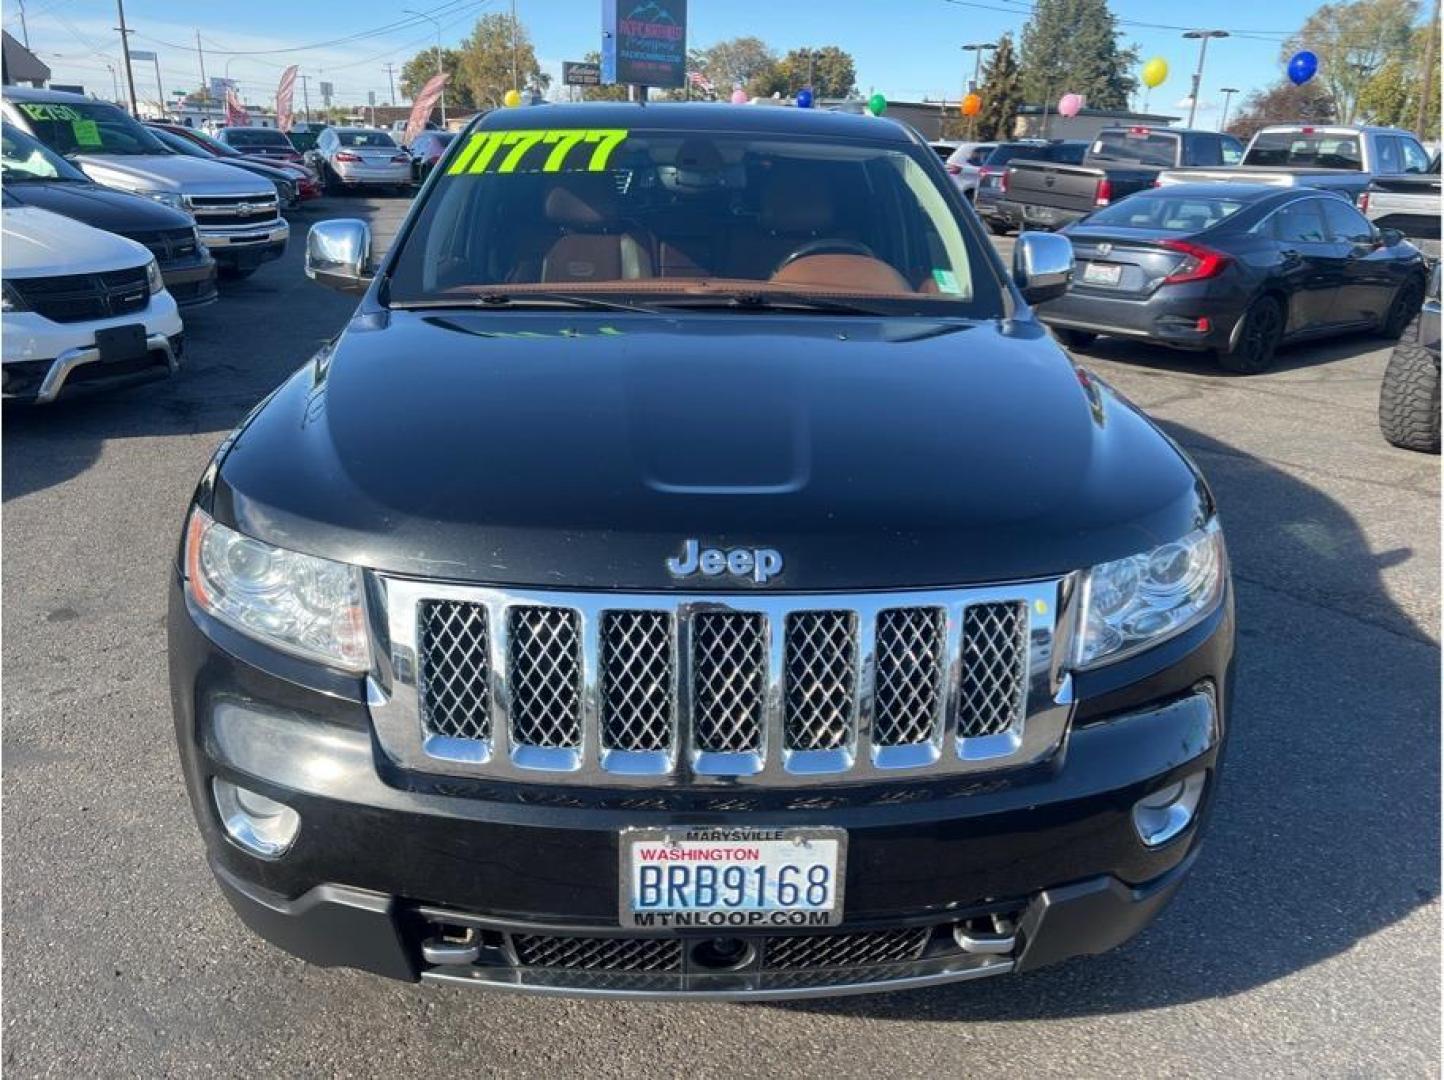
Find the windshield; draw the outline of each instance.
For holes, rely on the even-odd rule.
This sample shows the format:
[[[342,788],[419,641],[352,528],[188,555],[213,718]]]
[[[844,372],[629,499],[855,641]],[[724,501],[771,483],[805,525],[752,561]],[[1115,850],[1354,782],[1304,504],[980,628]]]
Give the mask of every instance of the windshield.
[[[1263,132],[1256,134],[1243,160],[1243,166],[1278,166],[1305,167],[1359,171],[1362,167],[1358,137],[1352,134],[1305,133],[1301,131]]]
[[[235,148],[277,148],[290,150],[291,146],[283,132],[271,129],[242,129],[232,128],[225,130],[225,141]]]
[[[155,129],[150,129],[159,141],[168,149],[176,153],[188,156],[212,159],[213,155],[185,137],[163,129]]]
[[[1177,136],[1151,132],[1146,129],[1131,129],[1127,131],[1105,131],[1099,135],[1090,148],[1088,158],[1098,160],[1131,163],[1146,166],[1171,166],[1177,163],[1179,140]]]
[[[335,132],[339,146],[346,148],[396,148],[396,144],[389,134],[381,131],[351,130],[339,130]]]
[[[639,293],[655,304],[662,296],[734,298],[740,293],[885,298],[894,310],[993,317],[1001,314],[1001,294],[979,239],[965,228],[922,156],[928,150],[898,143],[835,142],[759,134],[565,129],[481,132],[469,136],[425,202],[394,263],[389,299],[402,303],[503,293],[525,301],[525,291]]]
[[[64,155],[87,153],[111,155],[149,155],[170,153],[153,133],[114,105],[93,101],[58,103],[20,101],[13,104],[25,116],[37,138],[53,150]]]
[[[1031,157],[1038,158],[1044,158],[1047,152],[1047,146],[1036,144],[1004,144],[993,149],[984,162],[988,166],[996,166],[1005,164],[1017,158]]]
[[[1192,196],[1183,197],[1166,193],[1142,192],[1097,211],[1086,219],[1087,226],[1106,225],[1184,233],[1198,232],[1218,224],[1244,207],[1245,203],[1234,199]]]
[[[50,181],[87,182],[89,177],[29,135],[5,123],[0,144],[3,148],[0,160],[3,165],[3,180],[8,183],[13,182]]]
[[[193,140],[197,140],[216,155],[220,156],[237,157],[243,156],[240,152],[221,142],[204,131],[188,129],[189,137]]]

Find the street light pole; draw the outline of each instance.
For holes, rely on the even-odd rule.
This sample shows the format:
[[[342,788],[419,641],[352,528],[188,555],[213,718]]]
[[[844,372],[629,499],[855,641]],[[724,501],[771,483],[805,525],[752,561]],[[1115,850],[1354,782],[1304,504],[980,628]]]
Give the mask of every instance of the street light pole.
[[[25,16],[24,0],[18,0],[19,14],[22,32],[23,43],[27,49],[31,46],[28,37],[28,29]]]
[[[436,73],[440,76],[443,72],[443,64],[441,40],[441,26],[439,20],[429,15],[410,9],[404,9],[404,13],[412,14],[432,22],[436,29]],[[443,84],[439,100],[442,127],[444,130],[446,123],[446,105],[445,88]]]
[[[976,91],[980,74],[982,52],[996,49],[997,45],[993,43],[970,43],[960,46],[964,52],[974,52],[975,64],[973,77],[964,95]],[[976,116],[972,114],[969,118],[968,136],[970,140],[975,132]]]
[[[1187,127],[1193,128],[1199,96],[1208,40],[1212,38],[1225,38],[1230,36],[1227,30],[1209,29],[1211,30],[1187,30],[1182,36],[1186,39],[1197,39],[1201,41],[1198,65],[1192,79],[1192,89]]]
[[[118,15],[120,24],[117,28],[121,36],[123,59],[129,92],[130,110],[133,116],[138,117],[138,107],[134,84],[128,38],[130,31],[126,28],[123,4],[123,0],[117,0]]]
[[[1225,130],[1229,111],[1229,107],[1232,95],[1239,92],[1237,88],[1225,87],[1219,91],[1224,95],[1224,102],[1222,114],[1219,124],[1218,130],[1221,132]]]

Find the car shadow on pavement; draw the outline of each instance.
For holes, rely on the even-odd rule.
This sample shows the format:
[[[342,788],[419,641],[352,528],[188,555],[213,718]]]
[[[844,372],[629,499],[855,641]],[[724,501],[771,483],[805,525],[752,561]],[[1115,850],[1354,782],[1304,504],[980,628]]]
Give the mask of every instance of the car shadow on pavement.
[[[1220,367],[1212,353],[1182,350],[1120,337],[1103,337],[1082,349],[1066,350],[1081,363],[1086,364],[1093,359],[1103,359],[1141,368],[1163,372],[1211,376],[1223,379],[1247,379],[1256,377],[1229,372]],[[1326,368],[1331,364],[1383,348],[1392,348],[1393,342],[1375,334],[1360,331],[1335,337],[1305,341],[1281,347],[1267,374],[1277,374]],[[1357,378],[1357,372],[1347,371],[1347,378]]]
[[[1439,895],[1439,652],[1431,634],[1392,603],[1378,570],[1415,555],[1407,550],[1373,553],[1352,516],[1334,500],[1257,459],[1176,424],[1168,429],[1201,465],[1218,497],[1237,585],[1238,637],[1236,695],[1220,796],[1196,868],[1172,905],[1138,938],[1112,953],[1025,974],[895,994],[807,1001],[763,1007],[878,1019],[1029,1020],[1147,1009],[1242,993],[1346,953],[1358,942],[1406,918]],[[1404,985],[1437,985],[1437,953],[1425,941],[1394,974]],[[1421,528],[1430,528],[1431,502],[1420,498]],[[1429,970],[1407,974],[1409,962]]]

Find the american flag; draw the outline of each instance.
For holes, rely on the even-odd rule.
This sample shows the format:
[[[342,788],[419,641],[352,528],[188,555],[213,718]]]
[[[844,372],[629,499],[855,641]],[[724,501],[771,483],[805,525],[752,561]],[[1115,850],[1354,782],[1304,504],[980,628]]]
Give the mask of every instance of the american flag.
[[[281,77],[276,96],[277,128],[283,132],[291,130],[294,120],[292,109],[294,87],[298,71],[298,65],[293,65],[285,69]]]
[[[688,80],[693,86],[710,95],[715,95],[715,86],[702,72],[696,71],[692,71],[688,73]]]
[[[250,117],[234,87],[227,87],[225,101],[225,113],[227,126],[248,126],[250,122]]]

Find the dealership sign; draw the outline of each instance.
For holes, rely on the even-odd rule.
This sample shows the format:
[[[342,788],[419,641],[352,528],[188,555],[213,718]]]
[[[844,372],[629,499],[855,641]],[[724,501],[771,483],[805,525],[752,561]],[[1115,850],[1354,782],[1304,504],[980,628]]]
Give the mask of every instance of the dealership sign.
[[[684,85],[686,61],[686,0],[603,0],[603,42],[601,76],[603,83],[626,83],[675,88]]]
[[[566,62],[562,63],[563,81],[565,85],[596,86],[601,84],[601,64],[586,62]]]

